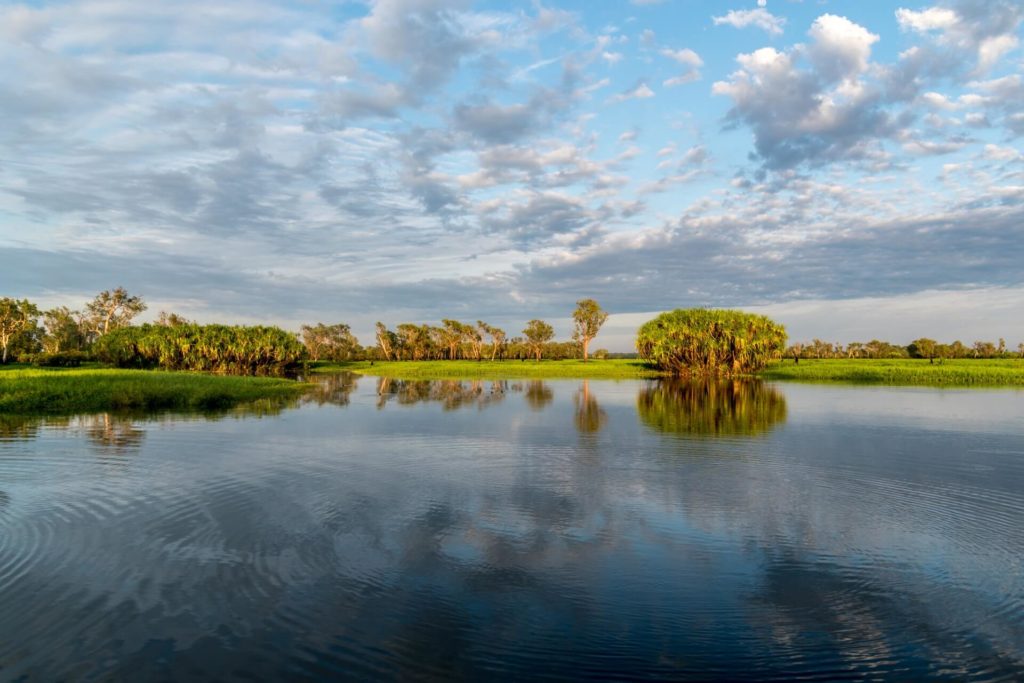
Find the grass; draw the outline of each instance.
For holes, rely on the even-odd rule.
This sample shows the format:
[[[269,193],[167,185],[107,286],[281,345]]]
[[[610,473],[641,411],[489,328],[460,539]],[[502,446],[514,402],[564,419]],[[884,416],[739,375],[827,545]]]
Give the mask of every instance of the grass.
[[[205,410],[222,409],[261,399],[293,397],[308,389],[309,385],[285,379],[256,377],[223,376],[194,373],[90,368],[44,369],[0,366],[0,414],[49,414],[53,415],[116,410]]]
[[[798,365],[789,360],[774,364],[758,374],[764,379],[818,382],[836,382],[902,385],[958,386],[1024,386],[1024,359],[958,359],[930,364],[927,360],[913,359],[802,359]]]
[[[407,379],[518,379],[541,378],[548,379],[569,378],[618,379],[632,379],[658,377],[662,374],[657,370],[636,359],[612,359],[602,360],[592,359],[585,363],[581,360],[476,361],[470,360],[442,361],[410,361],[376,362],[360,361],[336,363],[312,363],[310,368],[313,373],[327,373],[349,371],[361,374]]]
[[[927,360],[911,359],[802,359],[798,365],[788,361],[774,364],[757,374],[761,379],[815,382],[832,382],[944,386],[1024,386],[1024,359],[977,360],[969,359],[948,360],[943,363],[929,364]],[[341,363],[312,363],[312,373],[327,373],[347,371],[370,375],[407,379],[509,379],[528,378],[551,379],[562,378],[637,379],[663,376],[659,371],[637,359],[592,360],[586,363],[579,360],[551,361],[406,361],[369,363],[364,361]]]

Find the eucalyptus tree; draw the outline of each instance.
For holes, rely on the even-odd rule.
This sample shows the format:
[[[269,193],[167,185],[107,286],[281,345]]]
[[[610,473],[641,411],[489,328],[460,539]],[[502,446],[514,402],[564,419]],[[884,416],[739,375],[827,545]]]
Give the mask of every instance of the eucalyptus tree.
[[[106,290],[97,295],[86,307],[87,314],[86,323],[89,332],[95,337],[100,337],[117,328],[127,326],[134,317],[146,310],[146,305],[139,296],[130,295],[123,287],[119,287],[112,291]]]
[[[597,335],[599,330],[608,317],[608,313],[603,310],[594,299],[582,299],[577,302],[577,307],[573,314],[575,326],[573,335],[573,339],[581,343],[584,363],[588,360],[588,350],[591,340]]]
[[[302,340],[312,360],[350,360],[356,353],[359,347],[357,339],[352,333],[349,325],[342,323],[330,325],[319,323],[315,326],[303,325],[301,331]]]
[[[160,311],[154,324],[170,327],[192,324],[192,322],[183,316],[172,312]]]
[[[26,299],[18,300],[6,297],[0,300],[0,348],[2,348],[2,355],[0,355],[0,363],[6,364],[8,359],[8,350],[14,340],[19,336],[35,328],[40,314],[38,307]]]
[[[532,353],[535,357],[537,361],[541,361],[543,346],[554,337],[554,331],[551,325],[541,320],[535,319],[529,321],[523,331],[528,345]]]
[[[492,326],[487,323],[478,320],[477,323],[478,328],[481,332],[490,336],[492,341],[491,355],[490,360],[494,361],[499,351],[505,343],[506,337],[505,331],[498,327]]]
[[[65,306],[48,310],[43,313],[43,323],[45,331],[42,341],[44,351],[48,353],[59,353],[65,351],[76,351],[81,349],[84,343],[84,337],[81,313]]]
[[[384,355],[385,359],[389,361],[393,359],[394,350],[397,345],[397,335],[389,330],[382,322],[376,322],[376,338],[378,347]]]
[[[441,338],[442,342],[448,350],[448,360],[456,360],[458,350],[465,336],[465,325],[457,320],[451,319],[442,319]]]

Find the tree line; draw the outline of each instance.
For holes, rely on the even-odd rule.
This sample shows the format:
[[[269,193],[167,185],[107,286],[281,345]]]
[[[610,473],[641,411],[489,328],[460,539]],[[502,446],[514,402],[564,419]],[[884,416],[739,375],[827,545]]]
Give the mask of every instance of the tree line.
[[[1017,357],[1024,358],[1024,343],[1018,344],[1015,350],[1011,350],[1003,338],[999,338],[998,342],[986,341],[976,341],[969,346],[958,340],[948,343],[942,343],[929,338],[919,338],[904,346],[878,340],[872,340],[868,342],[832,343],[816,339],[810,342],[793,343],[786,351],[786,357],[794,359],[831,359],[844,358],[893,359],[906,358],[927,359],[932,362],[948,359],[992,359]]]
[[[554,327],[540,319],[529,320],[520,336],[509,337],[505,330],[477,319],[475,324],[444,318],[440,325],[402,323],[391,329],[379,321],[376,326],[375,344],[363,347],[347,323],[303,325],[298,334],[267,326],[200,325],[174,313],[161,312],[155,322],[136,326],[131,322],[148,308],[142,299],[120,287],[102,292],[78,311],[62,307],[43,311],[31,301],[0,298],[0,363],[12,358],[41,365],[69,366],[90,358],[121,367],[160,368],[175,370],[195,370],[245,374],[279,373],[303,360],[485,360],[590,358],[590,344],[609,315],[593,299],[580,299],[573,314],[574,330],[572,341],[554,341]],[[593,355],[604,358],[609,353],[601,348]]]

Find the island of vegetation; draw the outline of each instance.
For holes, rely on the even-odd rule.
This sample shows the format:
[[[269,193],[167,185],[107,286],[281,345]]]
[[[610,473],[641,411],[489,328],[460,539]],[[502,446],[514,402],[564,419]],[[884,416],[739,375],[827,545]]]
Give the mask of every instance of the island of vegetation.
[[[766,318],[737,311],[698,309],[678,310],[662,314],[639,328],[636,354],[616,354],[589,348],[609,315],[592,299],[581,299],[572,315],[574,327],[571,340],[557,341],[552,324],[533,318],[517,336],[482,320],[471,323],[445,318],[439,325],[405,322],[393,327],[377,322],[373,345],[363,346],[345,323],[304,325],[297,334],[272,326],[201,325],[176,314],[161,312],[153,323],[133,324],[146,307],[142,299],[119,288],[102,292],[78,311],[65,307],[43,310],[28,300],[0,298],[0,413],[68,413],[113,409],[218,408],[266,397],[297,395],[311,388],[295,378],[341,371],[409,379],[476,378],[610,378],[755,376],[776,380],[870,382],[951,386],[1024,386],[1024,342],[1011,351],[1005,341],[944,344],[924,337],[902,346],[876,340],[845,345],[820,341],[786,345],[785,328]]]

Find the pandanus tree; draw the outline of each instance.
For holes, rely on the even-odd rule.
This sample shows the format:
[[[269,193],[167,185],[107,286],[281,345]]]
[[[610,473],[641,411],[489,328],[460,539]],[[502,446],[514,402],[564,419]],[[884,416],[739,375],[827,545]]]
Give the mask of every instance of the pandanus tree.
[[[769,361],[780,358],[786,346],[786,333],[784,327],[763,316],[732,310],[698,309],[679,309],[659,315],[643,325],[638,331],[637,349],[641,357],[673,375],[689,375],[706,376],[748,374],[763,368]]]

